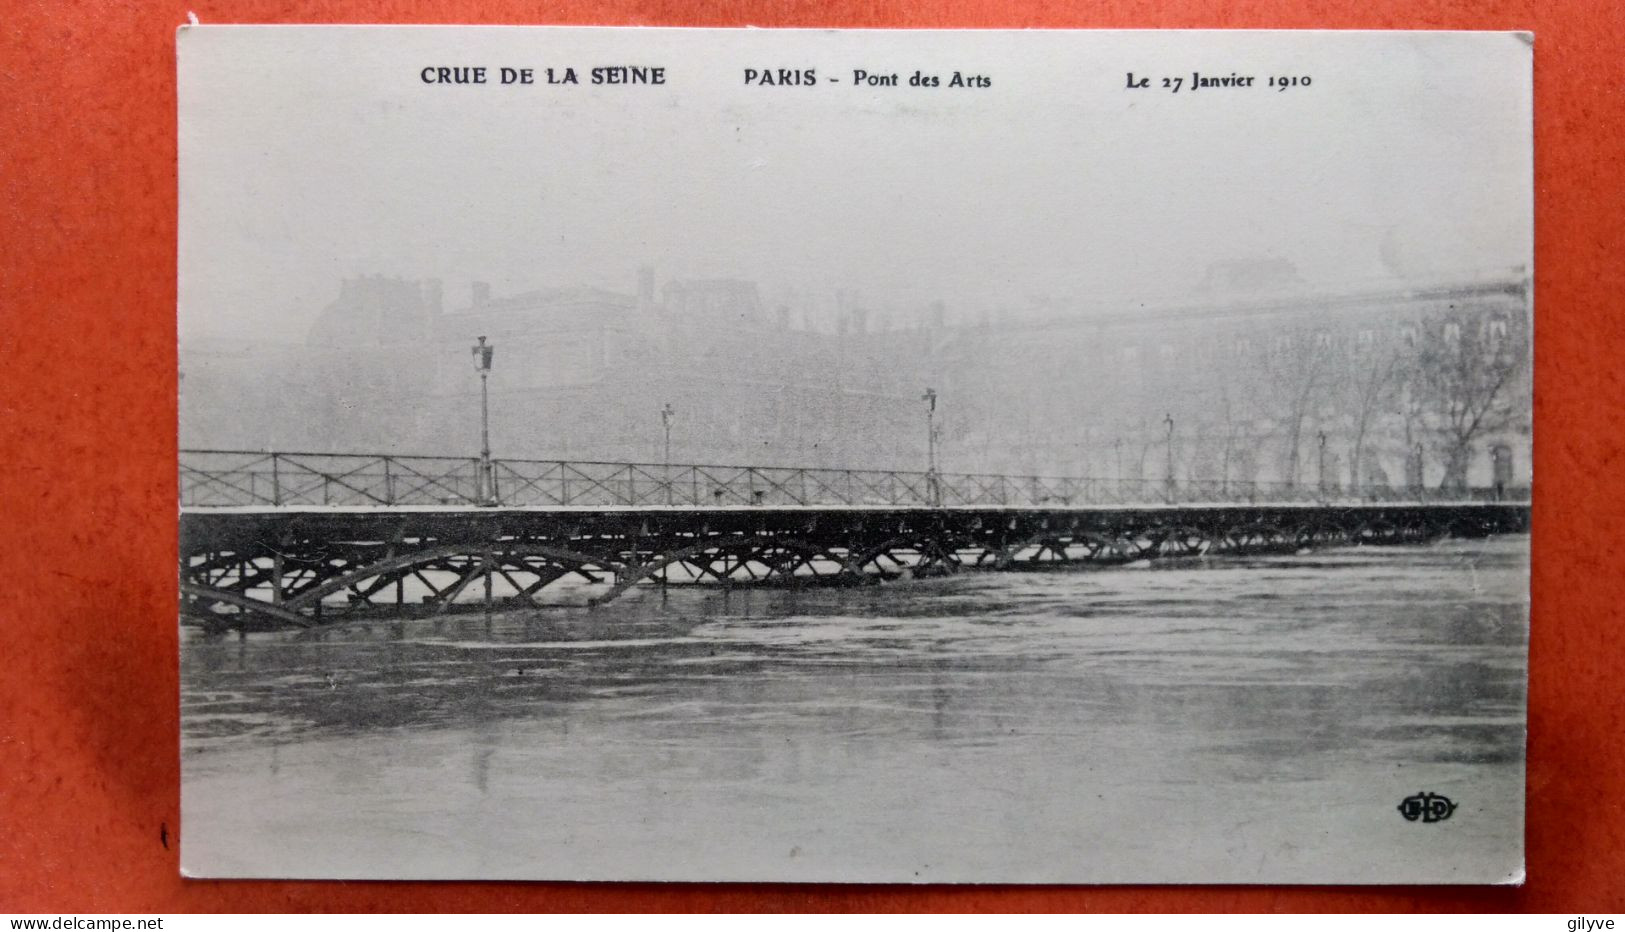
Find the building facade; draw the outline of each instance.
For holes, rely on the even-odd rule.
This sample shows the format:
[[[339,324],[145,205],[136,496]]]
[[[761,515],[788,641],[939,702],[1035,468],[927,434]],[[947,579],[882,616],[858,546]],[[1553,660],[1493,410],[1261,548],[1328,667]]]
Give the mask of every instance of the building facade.
[[[1529,283],[1522,271],[1421,287],[1372,286],[1334,294],[1229,295],[1188,302],[997,322],[950,325],[940,303],[916,314],[912,326],[876,330],[876,313],[843,295],[833,327],[814,328],[764,301],[755,283],[733,280],[657,282],[646,269],[629,292],[560,287],[501,297],[479,282],[453,307],[438,282],[366,277],[345,281],[300,346],[183,344],[182,444],[191,447],[454,454],[478,451],[479,381],[468,351],[479,335],[497,346],[489,389],[493,450],[498,457],[658,462],[666,455],[662,407],[672,405],[670,446],[673,462],[923,469],[926,459],[925,388],[937,391],[941,467],[944,471],[1348,485],[1528,485],[1530,448]]]

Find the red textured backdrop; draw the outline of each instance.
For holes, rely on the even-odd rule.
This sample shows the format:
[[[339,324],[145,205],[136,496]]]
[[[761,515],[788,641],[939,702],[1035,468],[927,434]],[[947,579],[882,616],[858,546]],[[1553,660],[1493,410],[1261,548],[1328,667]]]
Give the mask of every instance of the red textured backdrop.
[[[1103,5],[985,0],[783,0],[755,5],[699,0],[560,0],[552,3],[371,0],[136,2],[22,0],[1,17],[0,76],[0,552],[0,819],[0,911],[793,909],[1244,910],[1478,909],[1571,912],[1625,909],[1625,725],[1620,712],[1622,583],[1615,554],[1622,540],[1620,361],[1625,350],[1625,122],[1625,9],[1610,3],[1531,1],[1354,0],[1125,0]],[[272,883],[183,881],[160,833],[178,827],[175,569],[175,132],[173,31],[191,8],[203,22],[446,22],[736,26],[1404,28],[1532,29],[1536,31],[1537,429],[1527,885],[1520,889],[846,887],[729,885]]]

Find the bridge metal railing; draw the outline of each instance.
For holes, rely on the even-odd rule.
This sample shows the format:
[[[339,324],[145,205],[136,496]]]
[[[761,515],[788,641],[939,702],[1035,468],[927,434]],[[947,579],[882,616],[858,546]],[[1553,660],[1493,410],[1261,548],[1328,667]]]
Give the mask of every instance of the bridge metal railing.
[[[202,450],[181,450],[179,460],[180,503],[184,507],[237,506],[525,506],[684,507],[709,506],[1008,506],[1481,501],[1528,501],[1527,488],[1441,490],[1434,488],[1371,486],[1352,488],[1299,483],[1093,478],[810,468],[493,459],[490,479],[484,482],[479,458]]]

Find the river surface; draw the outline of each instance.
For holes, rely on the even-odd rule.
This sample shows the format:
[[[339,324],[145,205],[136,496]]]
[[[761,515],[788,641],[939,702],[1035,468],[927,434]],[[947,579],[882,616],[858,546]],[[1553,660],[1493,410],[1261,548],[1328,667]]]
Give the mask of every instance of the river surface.
[[[640,590],[597,610],[558,608],[223,638],[185,634],[182,646],[183,866],[192,876],[740,880],[1094,882],[1499,882],[1522,876],[1528,537],[1408,547],[1330,549],[1287,556],[1183,561],[1120,569],[985,573],[838,590]],[[1446,794],[1458,807],[1445,822],[1406,822],[1397,805],[1421,791]]]

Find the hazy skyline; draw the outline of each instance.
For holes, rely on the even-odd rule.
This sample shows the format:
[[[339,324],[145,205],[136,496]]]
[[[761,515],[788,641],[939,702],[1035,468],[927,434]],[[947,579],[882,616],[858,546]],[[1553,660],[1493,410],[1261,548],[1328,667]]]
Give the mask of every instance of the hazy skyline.
[[[671,83],[661,88],[433,87],[416,80],[413,62],[583,66],[627,58],[626,38],[608,33],[492,32],[474,54],[465,36],[403,29],[397,55],[369,57],[356,29],[313,33],[299,69],[256,59],[246,43],[214,42],[181,86],[196,115],[182,139],[181,335],[301,336],[344,278],[365,273],[444,280],[449,308],[464,304],[470,280],[489,281],[498,295],[576,283],[632,291],[638,265],[653,265],[660,279],[725,277],[757,280],[766,296],[852,289],[874,308],[898,311],[942,299],[958,317],[1050,296],[1083,309],[1100,299],[1168,298],[1191,293],[1212,265],[1242,260],[1285,260],[1309,286],[1450,276],[1529,262],[1531,157],[1527,142],[1528,72],[1493,68],[1468,37],[1419,47],[1359,33],[1239,36],[1231,46],[1254,65],[1243,72],[1313,74],[1313,86],[1278,92],[1124,90],[1126,71],[1152,75],[1236,71],[1176,34],[1118,36],[1096,60],[1009,55],[1010,34],[934,34],[905,62],[870,35],[735,33],[702,46],[697,33],[669,29],[638,44],[638,61],[659,46]],[[979,54],[999,63],[989,90],[855,89],[847,83],[854,66],[897,73],[975,71]],[[745,87],[742,68],[782,60],[827,76],[813,88]]]

